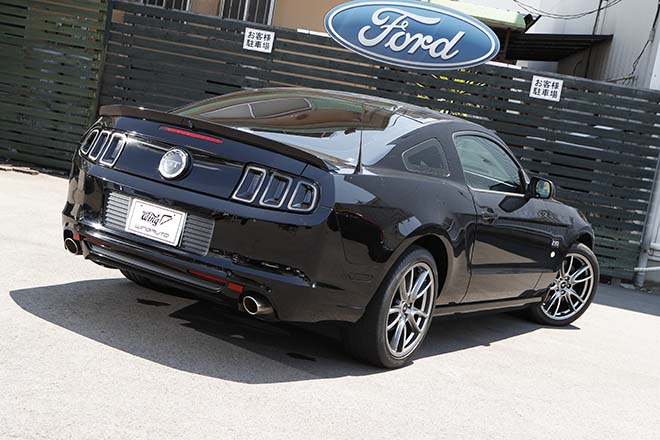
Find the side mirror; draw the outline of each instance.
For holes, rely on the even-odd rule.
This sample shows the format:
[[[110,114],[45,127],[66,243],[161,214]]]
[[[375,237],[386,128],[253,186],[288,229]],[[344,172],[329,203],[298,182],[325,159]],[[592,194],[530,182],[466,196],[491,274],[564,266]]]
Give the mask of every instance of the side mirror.
[[[530,183],[528,187],[527,196],[531,198],[543,199],[544,200],[554,198],[556,193],[556,189],[554,183],[549,180],[539,177],[535,176],[531,178]]]

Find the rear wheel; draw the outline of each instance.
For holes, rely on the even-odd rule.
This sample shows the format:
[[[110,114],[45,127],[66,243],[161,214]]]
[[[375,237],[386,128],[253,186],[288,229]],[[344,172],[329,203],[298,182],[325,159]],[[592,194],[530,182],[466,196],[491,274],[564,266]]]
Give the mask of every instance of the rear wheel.
[[[578,319],[587,309],[593,300],[597,289],[599,277],[599,266],[593,251],[583,244],[576,244],[570,248],[562,263],[556,278],[548,289],[548,293],[544,302],[534,305],[530,310],[531,317],[536,321],[544,325],[559,326],[566,326]]]
[[[403,366],[412,356],[421,344],[427,333],[431,323],[433,310],[438,290],[438,278],[436,264],[431,254],[424,249],[416,246],[406,252],[393,267],[380,288],[368,306],[363,317],[355,324],[344,330],[343,338],[348,351],[355,357],[380,367],[395,368]]]

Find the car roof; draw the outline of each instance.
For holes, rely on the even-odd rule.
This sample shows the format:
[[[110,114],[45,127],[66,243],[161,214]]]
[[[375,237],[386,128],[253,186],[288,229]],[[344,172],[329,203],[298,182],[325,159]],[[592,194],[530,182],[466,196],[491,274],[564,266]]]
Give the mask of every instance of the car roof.
[[[367,155],[375,152],[374,148],[387,145],[408,134],[431,126],[440,125],[448,133],[460,131],[486,131],[483,127],[456,117],[406,103],[363,94],[306,88],[284,87],[241,91],[193,103],[171,111],[172,114],[245,132],[311,153],[336,166],[343,167],[347,164],[356,164],[361,151]]]
[[[235,92],[193,103],[184,107],[172,111],[178,113],[186,109],[203,104],[210,104],[217,101],[234,100],[256,100],[273,95],[308,96],[325,97],[339,99],[357,105],[365,104],[385,111],[403,115],[416,121],[423,125],[435,122],[459,122],[474,125],[475,128],[483,128],[479,125],[454,116],[420,106],[399,101],[370,95],[335,90],[298,87],[274,87],[270,88],[248,89]]]

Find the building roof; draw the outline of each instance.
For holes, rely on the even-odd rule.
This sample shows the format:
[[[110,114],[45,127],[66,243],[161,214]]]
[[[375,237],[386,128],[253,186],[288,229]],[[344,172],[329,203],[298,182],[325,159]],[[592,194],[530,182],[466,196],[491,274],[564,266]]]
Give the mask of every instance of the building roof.
[[[451,0],[427,0],[428,2],[453,9],[471,16],[483,22],[494,30],[500,38],[504,59],[509,60],[544,61],[558,61],[571,55],[589,48],[596,44],[611,41],[612,35],[543,34],[525,33],[534,21],[531,15],[523,14],[518,12]],[[513,31],[507,37],[507,30]]]
[[[435,4],[453,9],[476,18],[492,28],[499,28],[517,30],[523,32],[527,30],[529,23],[526,18],[529,14],[523,14],[513,11],[484,6],[450,0],[428,0],[429,3]]]

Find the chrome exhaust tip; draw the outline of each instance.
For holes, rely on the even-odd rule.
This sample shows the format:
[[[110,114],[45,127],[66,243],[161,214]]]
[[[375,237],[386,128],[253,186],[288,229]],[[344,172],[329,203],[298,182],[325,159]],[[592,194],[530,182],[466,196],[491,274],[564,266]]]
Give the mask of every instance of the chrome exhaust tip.
[[[74,239],[69,237],[65,239],[64,244],[66,249],[71,253],[75,255],[81,254],[81,250],[79,244]]]
[[[256,296],[247,295],[242,298],[242,305],[244,309],[248,314],[253,316],[258,315],[268,315],[274,312],[272,305],[264,298]]]

